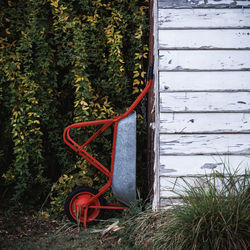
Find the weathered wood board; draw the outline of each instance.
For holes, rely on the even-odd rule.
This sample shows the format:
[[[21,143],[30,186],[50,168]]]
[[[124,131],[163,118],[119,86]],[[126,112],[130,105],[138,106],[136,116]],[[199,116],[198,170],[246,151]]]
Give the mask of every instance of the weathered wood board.
[[[194,134],[190,135],[186,134],[160,134],[160,155],[209,155],[224,154],[233,155],[250,155],[250,134]]]
[[[157,0],[155,6],[154,16],[155,20],[154,32],[155,52],[155,79],[156,83],[155,92],[156,99],[155,114],[155,140],[157,144],[155,148],[156,161],[155,170],[156,175],[154,190],[156,194],[153,205],[154,208],[165,208],[172,203],[180,203],[180,198],[172,191],[175,181],[179,186],[180,191],[188,184],[194,185],[206,175],[210,175],[217,171],[222,172],[224,164],[233,171],[238,167],[240,176],[250,165],[250,30],[250,1],[224,0]]]
[[[230,29],[226,30],[218,29],[213,30],[159,30],[159,49],[250,49],[250,29]]]
[[[180,133],[178,134],[187,133],[191,133],[189,134],[196,133],[250,133],[250,113],[160,113],[160,133]]]
[[[174,197],[178,198],[178,194],[185,194],[185,190],[190,188],[188,187],[191,186],[202,186],[203,188],[207,188],[206,182],[207,184],[206,178],[208,177],[201,177],[198,176],[194,177],[177,177],[179,178],[172,177],[174,178],[168,177],[160,177],[160,197],[163,198],[169,198]],[[215,184],[218,189],[222,188],[222,183],[221,179],[217,178],[219,179],[215,179]],[[227,182],[228,178],[224,178],[223,182]],[[239,181],[244,179],[243,178],[239,179]]]
[[[187,92],[165,93],[165,92],[160,94],[160,111],[163,112],[250,112],[250,92],[224,92],[226,93],[220,92]]]
[[[224,169],[229,167],[232,172],[237,172],[237,174],[241,175],[245,173],[245,170],[250,168],[250,157],[246,156],[238,156],[214,155],[212,156],[161,156],[160,161],[160,176],[178,177],[179,176],[202,176],[213,173],[215,171],[222,173],[226,170]]]
[[[167,198],[160,198],[159,208],[162,209],[168,209],[169,206],[171,206],[179,204],[183,202],[184,201],[178,198],[169,197]]]
[[[250,70],[250,50],[245,51],[239,50],[223,50],[219,51],[211,50],[184,50],[180,51],[174,50],[159,50],[159,71],[168,71],[172,70],[177,71],[188,71],[197,70],[201,71],[206,70]]]
[[[243,71],[239,72],[159,72],[159,88],[160,92],[167,91],[167,92],[172,91],[238,91],[236,90],[245,91],[250,91],[250,71]]]
[[[235,0],[159,0],[158,3],[158,7],[161,8],[196,8],[194,7],[201,8],[226,8],[231,7],[229,8],[240,7],[245,7],[250,6],[250,2],[247,0],[243,0],[239,1]]]
[[[243,9],[159,9],[158,18],[159,25],[159,29],[174,29],[178,28],[182,29],[191,28],[250,28],[250,9],[241,8]]]
[[[161,190],[160,188],[160,190],[161,198],[178,197],[177,195],[181,193],[184,194],[185,190],[185,189],[189,189],[190,186],[202,186],[203,188],[207,188],[206,182],[206,177],[202,177],[196,176],[198,177],[187,177],[183,178],[183,177],[176,178],[164,177],[160,177]],[[219,179],[215,179],[215,185],[219,190],[222,186],[222,179],[217,178]],[[238,182],[242,181],[244,179],[239,177]],[[224,183],[228,181],[226,177],[223,181]]]

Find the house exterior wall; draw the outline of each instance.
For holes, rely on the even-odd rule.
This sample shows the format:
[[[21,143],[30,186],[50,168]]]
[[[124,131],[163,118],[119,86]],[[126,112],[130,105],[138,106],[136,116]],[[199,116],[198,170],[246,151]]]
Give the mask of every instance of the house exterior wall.
[[[230,166],[232,170],[239,168],[239,174],[243,173],[250,165],[250,28],[250,1],[222,0],[154,0],[154,61],[155,83],[154,87],[155,99],[155,123],[153,124],[155,132],[154,145],[155,154],[154,171],[155,175],[153,209],[160,209],[179,201],[178,197],[172,191],[173,187],[179,184],[185,186],[187,182],[192,184],[199,178],[211,173],[215,170],[221,171],[224,165]]]

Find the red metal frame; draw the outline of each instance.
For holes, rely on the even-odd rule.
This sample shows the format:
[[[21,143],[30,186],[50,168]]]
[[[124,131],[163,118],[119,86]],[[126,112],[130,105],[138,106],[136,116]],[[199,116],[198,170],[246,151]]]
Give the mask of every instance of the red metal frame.
[[[64,142],[72,149],[80,155],[95,167],[108,177],[108,182],[101,188],[99,190],[98,194],[94,196],[86,203],[84,213],[84,222],[83,224],[86,229],[87,218],[87,214],[88,208],[113,209],[127,209],[129,208],[121,204],[107,204],[107,206],[90,206],[91,203],[105,192],[111,187],[112,183],[114,163],[117,132],[118,122],[128,116],[135,108],[147,93],[151,86],[153,81],[152,78],[152,65],[151,67],[151,73],[149,73],[150,79],[146,81],[146,86],[141,93],[134,102],[125,113],[119,116],[109,119],[93,121],[83,122],[73,124],[69,126],[64,130],[63,137]],[[87,145],[104,132],[107,128],[111,126],[113,123],[114,125],[113,141],[110,171],[84,149]],[[70,136],[70,130],[73,128],[77,128],[98,125],[102,125],[100,124],[105,124],[101,128],[84,143],[81,145],[77,144]]]

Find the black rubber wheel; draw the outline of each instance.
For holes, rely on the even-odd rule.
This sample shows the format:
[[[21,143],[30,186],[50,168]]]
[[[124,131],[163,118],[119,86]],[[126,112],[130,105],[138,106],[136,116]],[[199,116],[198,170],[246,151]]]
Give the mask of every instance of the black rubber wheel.
[[[84,187],[79,187],[72,191],[68,196],[65,202],[65,207],[64,205],[65,212],[70,221],[77,223],[83,224],[84,220],[84,205],[87,201],[98,193],[95,189],[88,187],[86,187],[82,186]],[[103,213],[103,209],[97,208],[90,208],[88,209],[87,220],[87,224],[91,224],[101,218]],[[93,201],[90,205],[100,206],[104,205],[105,201],[102,197],[98,197],[97,199]]]

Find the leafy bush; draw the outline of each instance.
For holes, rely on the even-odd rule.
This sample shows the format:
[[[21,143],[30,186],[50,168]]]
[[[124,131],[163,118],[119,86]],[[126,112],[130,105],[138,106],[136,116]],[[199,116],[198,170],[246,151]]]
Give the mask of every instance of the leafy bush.
[[[179,194],[183,200],[182,204],[176,205],[171,208],[164,211],[154,212],[150,210],[143,212],[139,212],[133,216],[124,223],[125,227],[122,237],[125,241],[130,242],[138,247],[151,247],[157,249],[172,249],[176,250],[189,249],[249,249],[249,241],[250,219],[249,215],[250,201],[249,170],[243,175],[237,175],[237,171],[233,173],[227,168],[223,174],[216,174],[206,178],[201,182],[197,182],[197,186],[194,187],[187,183],[184,193]]]
[[[110,118],[124,111],[138,95],[143,87],[143,78],[146,66],[148,33],[148,0],[116,0],[112,1],[102,0],[38,0],[16,1],[10,0],[1,2],[0,25],[0,41],[1,45],[0,56],[0,145],[1,158],[0,181],[8,183],[8,189],[3,190],[3,194],[11,200],[12,205],[31,206],[43,200],[55,182],[75,165],[80,174],[72,176],[77,180],[84,170],[87,177],[92,178],[94,187],[101,181],[95,171],[89,169],[83,160],[75,155],[62,141],[62,134],[65,127],[70,124],[76,122]],[[88,150],[102,162],[108,165],[110,158],[109,153],[112,143],[101,137],[99,144],[91,144]],[[93,132],[93,128],[89,128],[75,132],[78,139],[82,141]],[[139,113],[140,122],[138,133],[145,134],[143,128],[142,117]],[[69,192],[71,188],[62,191]],[[143,167],[142,163],[138,166]]]

